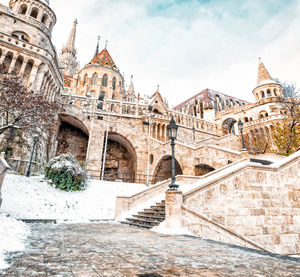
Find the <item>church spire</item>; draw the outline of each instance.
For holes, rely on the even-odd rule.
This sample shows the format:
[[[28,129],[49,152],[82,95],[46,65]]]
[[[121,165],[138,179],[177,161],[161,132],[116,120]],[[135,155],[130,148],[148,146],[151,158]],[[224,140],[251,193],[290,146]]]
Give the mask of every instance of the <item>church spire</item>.
[[[263,81],[268,80],[272,80],[272,79],[268,71],[262,61],[260,57],[259,59],[259,64],[258,77],[257,84],[261,83]]]
[[[95,53],[93,58],[95,58],[99,53],[99,46],[100,38],[102,37],[98,36],[98,39],[96,48]]]
[[[136,94],[134,92],[133,78],[133,75],[131,75],[131,79],[128,89],[128,93],[132,95]]]
[[[75,48],[76,29],[78,22],[76,18],[73,23],[73,26],[68,39],[67,43],[63,47],[60,55],[59,60],[62,66],[62,70],[65,75],[69,75],[72,76],[75,74],[79,67],[79,63],[77,60],[77,52]]]
[[[76,18],[73,23],[73,27],[70,33],[68,41],[66,46],[69,50],[73,50],[75,47],[75,41],[76,33],[76,29],[78,22]]]

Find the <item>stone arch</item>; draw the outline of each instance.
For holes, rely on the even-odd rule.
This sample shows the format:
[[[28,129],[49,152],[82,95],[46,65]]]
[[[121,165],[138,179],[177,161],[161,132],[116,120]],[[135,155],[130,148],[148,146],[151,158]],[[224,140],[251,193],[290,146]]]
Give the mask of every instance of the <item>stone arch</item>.
[[[233,118],[227,118],[227,119],[223,121],[222,126],[223,133],[224,135],[229,134],[235,134],[235,132],[234,125],[238,122]]]
[[[60,114],[60,122],[61,122],[58,133],[57,140],[58,141],[56,154],[58,155],[64,153],[70,153],[76,157],[80,161],[85,162],[87,152],[89,135],[88,130],[84,123],[79,119],[70,115],[64,114]]]
[[[258,118],[264,118],[268,116],[268,113],[264,110],[262,111],[260,111],[259,114]]]
[[[38,91],[41,89],[45,75],[46,75],[47,68],[45,64],[43,63],[39,65],[35,79],[34,84],[33,90]]]
[[[165,155],[160,159],[155,168],[153,176],[154,183],[161,181],[166,180],[172,177],[172,165],[171,167],[172,157],[169,155]],[[175,175],[182,175],[183,173],[182,169],[179,163],[175,157]]]
[[[39,9],[36,7],[34,7],[31,9],[30,16],[36,19],[37,18],[39,13]]]
[[[23,77],[25,84],[27,84],[29,80],[30,76],[34,63],[34,62],[31,58],[27,63],[25,68]]]
[[[19,9],[19,12],[17,13],[24,15],[26,14],[28,8],[26,4],[22,4]]]
[[[201,176],[206,174],[215,170],[216,169],[206,164],[199,164],[195,166],[194,170],[195,176]]]
[[[13,57],[13,56],[12,52],[8,52],[5,57],[3,63],[7,70],[9,70]]]
[[[121,180],[125,182],[135,182],[135,176],[137,169],[137,157],[135,149],[129,140],[125,137],[119,133],[113,132],[108,133],[107,147],[104,173],[105,171],[105,180],[115,181],[117,180]],[[104,156],[104,150],[103,153]]]
[[[18,57],[15,63],[13,71],[16,75],[19,75],[24,59],[23,56],[18,56]]]
[[[43,14],[41,21],[41,22],[47,26],[48,18],[49,18],[47,14],[45,14],[47,13]]]

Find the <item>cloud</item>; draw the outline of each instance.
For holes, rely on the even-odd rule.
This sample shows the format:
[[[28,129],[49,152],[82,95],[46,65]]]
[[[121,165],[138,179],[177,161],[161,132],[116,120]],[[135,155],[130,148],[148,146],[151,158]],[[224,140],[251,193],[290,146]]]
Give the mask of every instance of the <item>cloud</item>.
[[[58,20],[53,36],[54,42],[59,50],[67,40],[74,19],[78,17],[77,41],[78,55],[82,66],[90,60],[94,53],[98,35],[101,35],[101,47],[108,40],[108,49],[114,60],[129,83],[129,78],[133,73],[135,89],[143,94],[152,94],[159,83],[162,94],[168,98],[170,103],[174,105],[183,101],[187,98],[208,87],[247,100],[253,100],[252,91],[256,83],[258,64],[258,56],[262,58],[272,76],[285,80],[298,82],[300,69],[299,40],[297,34],[300,27],[300,20],[298,16],[300,9],[300,2],[296,0],[285,1],[281,0],[255,0],[249,1],[227,0],[142,0],[86,0],[51,0],[51,7],[56,12]],[[0,0],[6,5],[8,1]]]

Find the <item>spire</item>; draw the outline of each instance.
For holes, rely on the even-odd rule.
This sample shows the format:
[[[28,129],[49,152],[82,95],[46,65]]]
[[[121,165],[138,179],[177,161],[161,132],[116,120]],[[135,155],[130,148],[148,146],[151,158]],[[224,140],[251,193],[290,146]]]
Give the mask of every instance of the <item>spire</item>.
[[[62,70],[65,75],[68,75],[73,76],[79,68],[79,63],[77,60],[77,52],[75,48],[76,29],[78,22],[76,18],[73,23],[73,26],[68,39],[67,43],[63,47],[60,55],[59,60],[62,66]]]
[[[66,46],[71,52],[74,49],[75,45],[76,29],[76,27],[78,23],[77,19],[75,19],[75,21],[73,23],[73,27],[70,33],[68,41],[66,45]]]
[[[131,75],[131,79],[128,90],[128,93],[134,95],[134,90],[133,79],[133,75]]]
[[[102,37],[98,36],[98,40],[95,53],[93,58],[95,58],[99,53],[99,46],[100,38]]]
[[[107,49],[108,40],[106,40],[105,43],[105,49]]]
[[[258,77],[257,84],[258,84],[265,80],[272,80],[271,76],[270,75],[262,61],[260,57],[259,60],[259,64]]]

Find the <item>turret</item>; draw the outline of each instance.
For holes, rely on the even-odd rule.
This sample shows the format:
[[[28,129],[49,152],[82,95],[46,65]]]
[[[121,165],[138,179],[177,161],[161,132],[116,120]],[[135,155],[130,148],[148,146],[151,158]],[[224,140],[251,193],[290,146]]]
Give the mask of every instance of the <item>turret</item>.
[[[281,97],[282,95],[282,86],[273,80],[270,75],[268,71],[263,63],[261,59],[259,59],[259,63],[258,78],[257,85],[254,89],[253,91],[253,95],[255,96],[256,101],[259,101],[266,98],[275,97]]]
[[[25,17],[29,17],[39,22],[44,26],[49,29],[51,33],[53,28],[56,23],[56,16],[52,9],[49,6],[49,0],[10,0],[9,7],[17,16],[21,18]]]

